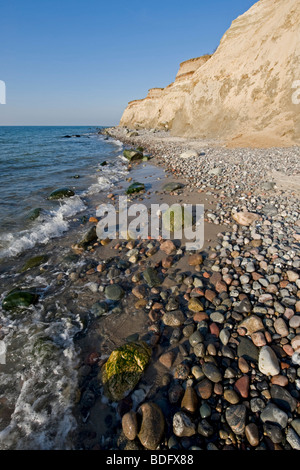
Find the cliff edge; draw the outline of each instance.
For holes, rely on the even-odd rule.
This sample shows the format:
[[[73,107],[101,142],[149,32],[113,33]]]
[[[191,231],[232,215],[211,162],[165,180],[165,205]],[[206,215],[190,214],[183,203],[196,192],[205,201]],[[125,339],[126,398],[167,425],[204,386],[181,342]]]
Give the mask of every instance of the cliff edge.
[[[164,88],[150,89],[146,98],[130,102],[124,112],[119,125],[137,129],[144,128],[169,129],[172,135],[185,137],[207,139],[216,139],[230,146],[270,147],[300,145],[300,0],[260,0],[245,13],[232,22],[231,26],[221,39],[220,44],[215,53],[186,61],[181,64],[174,82]]]

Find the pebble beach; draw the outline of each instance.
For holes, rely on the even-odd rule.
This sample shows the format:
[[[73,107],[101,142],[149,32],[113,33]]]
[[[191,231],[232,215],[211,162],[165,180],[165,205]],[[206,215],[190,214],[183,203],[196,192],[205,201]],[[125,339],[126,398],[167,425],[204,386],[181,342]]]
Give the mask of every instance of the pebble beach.
[[[194,450],[300,450],[300,261],[299,250],[300,232],[299,204],[300,148],[230,149],[211,142],[173,138],[165,131],[133,131],[118,127],[105,130],[108,135],[121,141],[129,148],[143,147],[143,151],[151,156],[150,164],[164,168],[168,181],[181,183],[177,189],[167,193],[162,186],[149,199],[156,201],[203,203],[205,207],[205,242],[202,251],[188,252],[179,240],[122,240],[111,247],[112,258],[96,267],[91,277],[102,284],[103,295],[117,301],[116,313],[96,320],[95,327],[82,341],[82,350],[86,351],[85,362],[81,367],[81,396],[78,407],[80,426],[80,444],[84,449],[157,450],[175,449],[184,452]],[[118,357],[131,357],[132,352],[142,366],[132,388],[129,392],[115,377]],[[105,339],[99,349],[93,347],[99,335]],[[93,307],[102,315],[104,304],[98,301]],[[143,200],[143,192],[134,197]]]
[[[300,147],[243,149],[224,147],[218,142],[173,138],[168,131],[141,130],[135,131],[122,127],[102,129],[101,134],[122,143],[128,152],[137,151],[142,158],[123,162],[125,177],[99,197],[94,195],[89,208],[80,214],[87,220],[58,240],[54,239],[47,244],[48,259],[41,258],[41,248],[37,246],[25,266],[22,258],[16,260],[17,285],[36,287],[41,295],[31,322],[24,315],[20,317],[28,332],[37,326],[38,349],[34,349],[38,377],[39,364],[47,364],[42,376],[34,383],[32,365],[28,369],[28,390],[38,390],[39,382],[52,384],[52,395],[59,394],[59,409],[52,407],[49,398],[20,394],[14,412],[9,401],[2,398],[1,420],[11,424],[0,435],[7,448],[18,447],[14,440],[22,436],[22,449],[38,448],[90,450],[174,450],[182,452],[201,450],[300,450],[300,258],[299,253],[300,231],[299,203],[300,185]],[[183,240],[154,238],[140,239],[98,239],[96,231],[96,203],[108,202],[117,206],[118,198],[130,184],[139,182],[139,191],[128,195],[128,202],[141,202],[148,207],[153,203],[204,204],[204,244],[202,250],[188,251]],[[2,266],[2,283],[11,284],[14,269]],[[14,379],[13,387],[22,389],[24,381],[21,372]],[[51,334],[62,324],[66,327],[53,342]],[[4,307],[14,300],[8,296],[1,300]],[[39,441],[31,441],[35,431],[39,434]],[[1,339],[8,332],[3,325]],[[30,431],[24,434],[24,422]]]

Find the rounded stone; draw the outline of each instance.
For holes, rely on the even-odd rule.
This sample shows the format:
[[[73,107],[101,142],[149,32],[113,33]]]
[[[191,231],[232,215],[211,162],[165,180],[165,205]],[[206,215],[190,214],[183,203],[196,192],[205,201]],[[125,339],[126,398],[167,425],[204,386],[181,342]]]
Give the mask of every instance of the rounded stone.
[[[225,391],[224,389],[224,399],[229,402],[229,403],[235,405],[233,404],[238,404],[240,400],[238,395],[234,390],[230,389],[226,389]]]
[[[232,405],[227,408],[225,412],[225,417],[228,424],[232,430],[235,434],[239,435],[243,434],[245,430],[246,418],[246,406],[242,404],[237,404],[239,405]]]
[[[196,386],[196,390],[198,395],[203,399],[208,399],[211,397],[213,390],[213,384],[208,378],[201,380]]]
[[[207,362],[202,365],[202,368],[203,372],[208,379],[215,383],[220,382],[222,379],[222,375],[220,371],[215,364],[211,363],[212,362]]]
[[[138,426],[137,417],[135,412],[131,410],[123,415],[122,420],[122,428],[125,436],[130,440],[134,440],[137,435],[138,431]]]
[[[259,354],[258,367],[261,373],[266,374],[264,375],[271,376],[278,375],[280,372],[280,365],[277,357],[276,354],[273,349],[269,346],[263,346],[260,351]]]
[[[182,408],[191,413],[193,413],[197,410],[198,404],[198,398],[196,393],[193,387],[191,386],[187,386],[183,398],[181,402],[181,408]]]
[[[251,446],[254,447],[258,446],[260,441],[259,438],[259,431],[257,425],[254,423],[249,423],[245,428],[245,434],[248,441]]]
[[[155,450],[160,443],[164,434],[165,422],[163,413],[159,406],[155,403],[150,402],[146,402],[140,406],[139,411],[142,415],[142,421],[140,430],[138,434],[138,437],[141,443],[146,449],[151,450]]]
[[[104,293],[105,293],[105,297],[110,300],[119,300],[124,296],[124,292],[122,288],[117,284],[111,284],[107,286],[106,287]]]
[[[167,312],[165,313],[162,318],[162,322],[167,326],[170,326],[175,327],[180,326],[184,323],[185,319],[185,317],[183,313],[179,310],[175,310],[177,311],[173,311]]]
[[[269,422],[276,423],[283,428],[287,427],[288,417],[287,413],[272,403],[270,403],[266,405],[266,406],[262,411],[260,415],[260,419],[265,423],[265,422]]]
[[[180,411],[175,413],[173,417],[173,431],[176,436],[181,437],[188,437],[192,436],[197,433],[196,432],[196,426],[188,415],[182,411]]]

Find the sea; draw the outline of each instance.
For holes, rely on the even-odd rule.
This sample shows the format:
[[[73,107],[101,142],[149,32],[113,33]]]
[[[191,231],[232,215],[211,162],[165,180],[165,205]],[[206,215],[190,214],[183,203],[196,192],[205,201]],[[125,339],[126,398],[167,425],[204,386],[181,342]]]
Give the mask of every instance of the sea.
[[[127,164],[122,155],[123,143],[102,134],[103,127],[71,126],[0,127],[0,354],[0,450],[67,450],[75,448],[77,422],[74,413],[74,403],[78,402],[78,373],[80,354],[75,340],[86,328],[84,321],[87,308],[75,300],[82,295],[71,290],[67,274],[73,266],[80,271],[80,264],[71,253],[69,236],[72,232],[74,241],[89,227],[89,216],[95,216],[95,205],[124,180],[128,174]],[[22,311],[7,311],[2,308],[2,300],[13,288],[34,289],[39,295],[40,302]],[[46,253],[50,259],[41,267],[23,272],[21,267],[30,257]],[[50,193],[58,188],[69,188],[74,192],[74,196],[59,200],[48,200]]]
[[[82,212],[86,206],[85,198],[108,189],[125,175],[126,171],[122,159],[122,143],[99,133],[102,128],[90,127],[46,127],[0,127],[0,175],[1,179],[0,192],[0,259],[16,256],[39,243],[44,243],[68,230],[70,218]],[[75,191],[75,196],[58,203],[47,199],[51,192],[62,187],[67,187]],[[38,210],[39,217],[32,221],[33,210]],[[108,165],[101,166],[104,162]]]

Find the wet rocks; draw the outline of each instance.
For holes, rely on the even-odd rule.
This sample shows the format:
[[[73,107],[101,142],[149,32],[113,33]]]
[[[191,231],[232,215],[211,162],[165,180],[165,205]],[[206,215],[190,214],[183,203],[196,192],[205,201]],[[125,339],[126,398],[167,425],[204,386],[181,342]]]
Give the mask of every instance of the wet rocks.
[[[145,185],[143,183],[135,182],[134,182],[127,188],[126,193],[127,194],[139,193],[140,192],[145,190]]]
[[[138,423],[136,413],[132,410],[130,410],[130,411],[124,414],[122,418],[122,427],[124,434],[125,435],[127,439],[131,440],[135,439],[138,433]]]
[[[193,387],[191,386],[187,386],[183,398],[181,402],[181,408],[191,413],[195,413],[198,408],[198,398],[196,393]]]
[[[222,379],[222,375],[220,371],[215,364],[211,363],[212,362],[207,362],[202,365],[202,368],[203,372],[207,378],[211,381],[215,383],[220,382]]]
[[[39,207],[33,209],[28,213],[26,217],[28,221],[29,220],[33,221],[36,220],[41,214],[43,209]]]
[[[232,430],[236,435],[240,435],[244,433],[246,424],[246,409],[245,405],[241,404],[237,404],[239,405],[232,405],[227,408],[225,412],[226,421]]]
[[[131,342],[119,347],[111,353],[107,361],[103,366],[101,370],[100,378],[104,386],[105,393],[111,400],[116,401],[120,400],[129,394],[137,384],[141,377],[150,360],[151,354],[151,350],[147,344],[143,342]]]
[[[28,271],[26,270],[32,269],[41,265],[47,262],[49,258],[49,256],[47,255],[38,255],[36,256],[31,258],[25,263],[21,269],[21,272]]]
[[[182,311],[181,310],[177,310],[175,311],[170,311],[165,313],[162,318],[162,322],[167,326],[176,327],[180,326],[184,323],[185,319],[185,317]]]
[[[174,243],[170,240],[165,240],[165,241],[161,243],[160,248],[163,251],[168,255],[169,255],[175,251],[176,251],[176,247]]]
[[[165,418],[167,422],[165,443],[171,448],[190,449],[195,445],[203,449],[264,449],[272,447],[287,449],[297,448],[300,434],[300,426],[293,428],[292,422],[296,421],[299,401],[300,329],[299,273],[300,263],[298,252],[298,204],[296,196],[290,192],[279,191],[276,186],[262,184],[268,180],[266,173],[274,162],[290,175],[294,174],[297,159],[287,150],[289,164],[283,163],[281,152],[270,151],[265,161],[257,162],[266,152],[252,150],[221,151],[209,148],[204,159],[198,152],[198,157],[180,158],[183,149],[169,148],[162,160],[173,175],[185,177],[186,182],[184,192],[195,189],[205,198],[213,200],[216,208],[205,212],[205,223],[228,225],[228,230],[218,234],[218,243],[207,252],[184,252],[186,273],[177,268],[176,263],[184,251],[170,240],[161,242],[159,247],[169,258],[168,262],[155,265],[154,270],[159,276],[167,274],[157,291],[147,283],[151,291],[145,295],[151,299],[150,331],[159,332],[157,361],[166,368],[169,378],[168,386],[161,391],[169,405]],[[146,267],[141,268],[141,278]],[[172,346],[172,353],[165,348]],[[140,140],[144,131],[139,131]],[[192,170],[189,158],[193,159]]]
[[[164,434],[165,424],[164,416],[161,409],[156,403],[146,402],[140,406],[139,411],[142,416],[142,420],[140,430],[138,434],[139,439],[144,448],[151,450],[155,450],[160,443]]]
[[[2,302],[2,306],[4,310],[11,310],[27,308],[34,304],[38,301],[39,295],[34,292],[29,290],[25,290],[14,289],[5,296]]]
[[[111,284],[105,287],[105,295],[107,299],[117,301],[121,299],[124,295],[125,293],[121,286],[120,286],[117,284]]]
[[[51,193],[50,194],[47,199],[52,200],[57,200],[71,197],[75,195],[75,193],[72,189],[68,188],[60,188],[55,190]]]
[[[158,275],[155,269],[151,267],[149,267],[145,269],[143,273],[143,276],[146,282],[150,288],[158,286],[161,284],[161,280]]]
[[[199,254],[194,254],[189,256],[188,259],[188,264],[191,266],[197,266],[202,264],[203,262],[203,257],[202,255],[198,253]]]
[[[131,161],[141,160],[143,157],[143,152],[138,150],[133,150],[127,149],[123,151],[123,156],[128,159],[131,163]]]
[[[186,413],[182,411],[179,411],[174,414],[173,419],[173,431],[176,436],[181,437],[188,437],[192,436],[197,433],[196,432],[196,427],[195,423],[193,423],[191,419]]]

